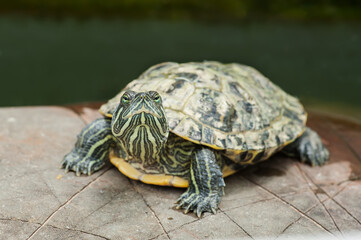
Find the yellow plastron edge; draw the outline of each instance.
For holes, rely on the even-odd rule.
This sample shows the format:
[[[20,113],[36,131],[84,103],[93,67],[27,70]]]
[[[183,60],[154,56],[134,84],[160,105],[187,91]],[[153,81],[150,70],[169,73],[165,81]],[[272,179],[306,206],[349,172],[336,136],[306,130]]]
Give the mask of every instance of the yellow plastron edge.
[[[136,169],[124,160],[124,159],[117,157],[111,152],[110,156],[110,160],[112,164],[116,166],[120,172],[124,174],[126,176],[132,179],[141,181],[147,184],[150,184],[164,186],[170,186],[182,188],[187,188],[188,186],[188,180],[185,179],[177,176],[168,175],[164,174],[145,174]]]
[[[146,174],[142,173],[127,162],[125,160],[114,155],[113,151],[111,151],[110,156],[110,160],[112,164],[116,166],[121,173],[130,178],[134,180],[138,180],[148,184],[164,186],[170,186],[182,188],[188,188],[188,180],[180,177],[164,174]],[[227,166],[225,166],[223,170],[223,177],[226,177],[236,172],[236,171],[232,169]]]

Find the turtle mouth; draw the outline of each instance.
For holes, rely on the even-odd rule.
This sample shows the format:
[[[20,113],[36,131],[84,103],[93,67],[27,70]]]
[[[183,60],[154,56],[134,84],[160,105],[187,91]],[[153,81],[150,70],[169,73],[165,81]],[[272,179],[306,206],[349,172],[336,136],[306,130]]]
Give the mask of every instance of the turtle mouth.
[[[131,119],[135,119],[135,126],[142,126],[149,127],[154,125],[154,123],[158,118],[152,113],[147,112],[145,111],[141,111],[143,112],[135,113],[130,117],[124,119],[126,120]]]

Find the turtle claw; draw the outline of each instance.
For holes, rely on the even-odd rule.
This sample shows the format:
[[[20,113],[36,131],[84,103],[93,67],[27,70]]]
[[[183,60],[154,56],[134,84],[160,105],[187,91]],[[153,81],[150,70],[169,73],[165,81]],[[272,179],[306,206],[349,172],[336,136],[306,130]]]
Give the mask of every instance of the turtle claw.
[[[63,169],[64,167],[64,162],[63,160],[59,166],[60,169]]]
[[[202,194],[192,193],[191,192],[187,190],[178,200],[178,205],[177,203],[176,209],[184,209],[184,213],[186,214],[192,211],[196,214],[199,219],[201,217],[203,212],[211,212],[215,214],[216,214],[217,205],[218,205],[220,198],[221,197],[217,194],[211,194],[203,196]]]
[[[66,165],[64,172],[67,173],[69,172],[69,165]]]
[[[201,218],[202,213],[199,208],[198,208],[196,212],[197,217],[200,218]]]
[[[93,173],[92,168],[92,167],[94,164],[94,162],[92,162],[90,163],[89,164],[86,172],[83,173],[86,174],[89,176]]]

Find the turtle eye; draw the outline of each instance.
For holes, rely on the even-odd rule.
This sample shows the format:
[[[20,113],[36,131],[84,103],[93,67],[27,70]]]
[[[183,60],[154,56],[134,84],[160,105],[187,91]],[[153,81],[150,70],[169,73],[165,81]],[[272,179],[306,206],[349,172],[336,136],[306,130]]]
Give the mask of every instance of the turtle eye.
[[[154,95],[153,98],[154,102],[159,103],[160,103],[161,99],[159,94],[158,93]]]
[[[121,103],[126,104],[128,104],[130,100],[129,96],[127,95],[129,94],[124,94],[121,99]]]

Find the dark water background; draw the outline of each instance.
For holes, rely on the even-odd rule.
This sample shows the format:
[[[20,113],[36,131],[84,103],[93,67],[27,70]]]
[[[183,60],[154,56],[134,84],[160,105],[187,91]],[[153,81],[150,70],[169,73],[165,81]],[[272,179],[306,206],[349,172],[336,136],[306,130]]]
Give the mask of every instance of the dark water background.
[[[331,104],[341,104],[361,108],[361,22],[350,21],[316,22],[279,21],[245,22],[236,24],[179,20],[138,20],[104,19],[97,17],[88,18],[83,20],[67,17],[57,20],[53,18],[38,18],[27,16],[1,15],[0,20],[0,106],[69,104],[90,101],[103,101],[111,97],[148,67],[159,62],[168,61],[186,62],[191,61],[215,60],[223,62],[237,62],[253,66],[285,90],[307,102],[325,102]]]

